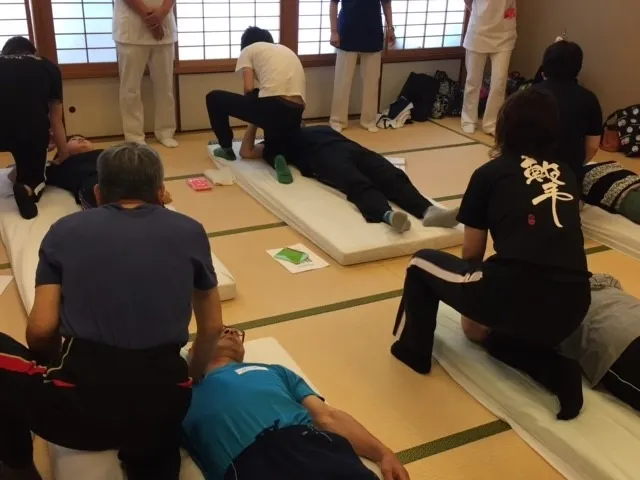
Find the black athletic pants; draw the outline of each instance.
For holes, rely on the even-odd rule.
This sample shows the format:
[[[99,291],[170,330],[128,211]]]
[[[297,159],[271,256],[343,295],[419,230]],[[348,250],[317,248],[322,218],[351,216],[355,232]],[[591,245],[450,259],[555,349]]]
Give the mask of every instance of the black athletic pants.
[[[428,208],[432,205],[414,186],[406,174],[380,155],[354,143],[350,145],[341,144],[325,148],[327,155],[317,155],[309,161],[309,168],[317,180],[344,193],[349,201],[355,204],[367,221],[374,223],[383,221],[384,214],[391,209],[389,202],[394,203],[415,217],[422,218]]]
[[[364,465],[346,439],[333,433],[321,431],[305,426],[296,426],[279,429],[275,426],[261,433],[252,445],[245,449],[234,461],[225,474],[224,480],[374,480],[378,477]]]
[[[640,412],[640,337],[635,339],[608,371],[601,381],[602,386],[615,396],[632,407]]]
[[[191,392],[186,363],[179,355],[179,347],[161,347],[145,350],[123,350],[77,339],[65,340],[60,356],[48,367],[39,365],[31,351],[4,334],[0,334],[0,461],[13,468],[23,468],[31,465],[33,454],[31,432],[55,444],[72,449],[90,451],[119,450],[119,457],[130,480],[175,480],[179,479],[180,461],[179,444],[181,423],[190,403]]]
[[[45,129],[35,129],[31,132],[20,132],[19,135],[9,132],[0,132],[0,151],[11,153],[14,159],[16,171],[16,182],[27,186],[38,195],[45,185],[45,171],[47,159],[47,153],[50,137],[48,128]]]
[[[590,305],[590,291],[588,278],[571,274],[547,273],[532,268],[509,266],[492,261],[475,265],[445,252],[433,250],[422,250],[415,254],[410,262],[405,279],[404,291],[395,328],[404,323],[399,340],[407,349],[431,357],[437,313],[440,300],[465,316],[502,334],[517,338],[530,345],[547,348],[554,348],[580,325]]]
[[[207,108],[211,126],[222,148],[228,148],[232,146],[233,140],[233,132],[230,126],[230,116],[245,121],[263,129],[265,145],[264,159],[272,166],[275,156],[282,155],[286,157],[291,156],[291,144],[301,126],[304,105],[295,103],[278,96],[258,98],[256,94],[242,95],[231,92],[219,90],[214,90],[207,95],[206,100]]]

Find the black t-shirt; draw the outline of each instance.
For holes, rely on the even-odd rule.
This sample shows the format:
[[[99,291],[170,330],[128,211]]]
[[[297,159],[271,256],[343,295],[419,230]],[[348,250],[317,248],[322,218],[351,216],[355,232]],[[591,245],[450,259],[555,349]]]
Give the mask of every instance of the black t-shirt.
[[[587,136],[597,136],[602,135],[603,122],[601,106],[595,94],[578,84],[576,80],[566,81],[560,81],[548,79],[534,87],[548,91],[554,96],[558,104],[563,131],[558,149],[556,161],[568,164],[578,180],[582,182],[583,168],[586,158],[585,140]]]
[[[0,55],[0,113],[0,126],[2,133],[14,136],[29,135],[34,129],[48,129],[50,125],[49,116],[49,102],[54,101],[62,101],[63,96],[61,72],[57,66],[45,58],[29,55]]]
[[[472,176],[462,201],[458,219],[464,225],[481,230],[489,231],[493,239],[496,253],[492,260],[526,266],[532,266],[562,271],[588,274],[579,209],[580,191],[567,165],[505,155],[490,161],[476,170]]]
[[[78,194],[84,183],[92,180],[97,183],[97,160],[100,154],[104,150],[94,150],[70,156],[60,165],[50,164],[46,170],[46,183],[66,190],[70,192],[78,199]]]
[[[66,337],[73,337],[121,348],[143,349],[166,345],[186,344],[189,336],[188,328],[192,313],[192,296],[194,289],[206,291],[217,286],[217,279],[212,262],[211,248],[203,226],[191,218],[156,205],[145,204],[133,209],[126,209],[115,203],[65,216],[53,225],[42,241],[36,275],[36,285],[60,285],[64,293],[61,306],[61,334]]]

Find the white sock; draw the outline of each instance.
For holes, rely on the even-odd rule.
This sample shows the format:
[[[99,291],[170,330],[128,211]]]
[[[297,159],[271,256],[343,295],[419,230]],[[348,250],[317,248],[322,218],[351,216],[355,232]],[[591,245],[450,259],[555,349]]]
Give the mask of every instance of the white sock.
[[[450,210],[436,205],[432,205],[427,210],[423,218],[423,225],[426,227],[432,227],[453,228],[459,223],[456,219],[459,209],[458,207]]]
[[[173,138],[157,138],[158,142],[160,143],[167,148],[175,148],[179,146],[179,143]]]

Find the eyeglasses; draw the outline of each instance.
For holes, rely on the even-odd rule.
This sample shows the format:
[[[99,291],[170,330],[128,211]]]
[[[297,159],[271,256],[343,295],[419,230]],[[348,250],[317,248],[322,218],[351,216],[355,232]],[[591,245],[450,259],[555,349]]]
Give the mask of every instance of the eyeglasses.
[[[223,329],[223,335],[233,335],[239,337],[242,343],[244,343],[245,337],[245,331],[232,327],[224,326]]]

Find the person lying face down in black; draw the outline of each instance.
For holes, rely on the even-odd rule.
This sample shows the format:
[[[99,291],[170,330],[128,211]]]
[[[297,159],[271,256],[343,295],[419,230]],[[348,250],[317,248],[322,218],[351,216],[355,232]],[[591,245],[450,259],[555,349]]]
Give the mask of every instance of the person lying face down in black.
[[[91,141],[80,135],[70,135],[67,139],[68,156],[63,159],[56,155],[51,163],[46,167],[46,184],[66,190],[73,194],[77,202],[85,210],[98,207],[94,189],[98,183],[97,164],[98,158],[104,150],[95,148]],[[172,198],[169,192],[165,191],[163,200],[165,205],[172,202]],[[15,182],[15,168],[9,174],[10,181]]]
[[[435,227],[452,228],[457,225],[456,217],[457,209],[449,210],[433,204],[418,191],[406,174],[381,155],[365,148],[328,126],[302,126],[294,137],[290,154],[286,161],[298,168],[303,176],[313,178],[345,194],[348,200],[354,203],[368,223],[387,223],[396,233],[404,233],[412,227],[407,213],[392,208],[390,202],[395,204],[413,216],[421,220],[425,227]],[[240,155],[244,158],[259,158],[264,146],[255,143],[256,127],[250,124],[241,143]]]

